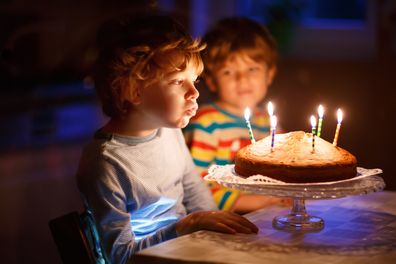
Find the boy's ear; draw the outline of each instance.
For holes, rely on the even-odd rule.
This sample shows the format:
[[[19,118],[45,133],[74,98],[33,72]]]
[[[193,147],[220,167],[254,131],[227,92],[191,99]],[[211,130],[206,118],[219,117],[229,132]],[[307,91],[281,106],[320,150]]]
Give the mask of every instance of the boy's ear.
[[[277,68],[275,65],[273,66],[269,69],[268,70],[268,86],[271,85],[277,72]]]
[[[133,105],[137,105],[141,103],[140,89],[140,85],[139,87],[137,84],[135,88],[130,90],[130,96],[129,100]]]
[[[205,78],[205,83],[206,83],[208,87],[211,92],[216,93],[217,91],[217,86],[215,84],[215,80],[214,82],[213,78],[208,76],[208,77]]]

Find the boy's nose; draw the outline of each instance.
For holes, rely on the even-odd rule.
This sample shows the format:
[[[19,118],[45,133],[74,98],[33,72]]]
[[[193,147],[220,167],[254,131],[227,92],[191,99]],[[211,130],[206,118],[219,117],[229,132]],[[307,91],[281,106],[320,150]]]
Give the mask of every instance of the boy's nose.
[[[241,82],[243,82],[247,80],[249,78],[245,75],[247,74],[242,73],[238,72],[240,73],[236,73],[236,76],[235,74],[236,81]]]
[[[189,85],[188,93],[187,91],[186,95],[186,99],[197,99],[199,96],[199,91],[198,91],[193,83],[187,85]]]

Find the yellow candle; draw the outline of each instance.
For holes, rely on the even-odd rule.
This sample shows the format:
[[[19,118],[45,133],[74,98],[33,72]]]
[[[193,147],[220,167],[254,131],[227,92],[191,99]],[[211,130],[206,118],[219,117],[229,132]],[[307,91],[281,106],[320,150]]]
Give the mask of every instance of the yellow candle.
[[[338,108],[337,113],[337,124],[334,138],[333,143],[334,146],[338,146],[337,145],[340,129],[341,123],[343,118],[343,114],[340,108],[339,110]]]

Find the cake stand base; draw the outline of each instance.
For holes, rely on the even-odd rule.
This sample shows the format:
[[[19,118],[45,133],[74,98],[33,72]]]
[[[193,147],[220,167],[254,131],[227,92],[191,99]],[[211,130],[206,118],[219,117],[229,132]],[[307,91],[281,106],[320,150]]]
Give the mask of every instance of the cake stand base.
[[[272,223],[273,227],[279,230],[288,231],[301,231],[314,232],[322,230],[324,227],[324,222],[321,218],[314,216],[309,215],[306,210],[305,205],[305,200],[301,198],[293,198],[293,206],[290,214],[283,216],[278,216],[274,218]]]
[[[331,199],[340,198],[353,195],[361,195],[380,191],[384,189],[385,183],[382,178],[377,175],[382,173],[382,169],[366,169],[361,167],[357,167],[357,173],[356,177],[349,179],[331,182],[311,183],[289,183],[275,182],[268,177],[260,175],[255,175],[247,178],[241,177],[235,172],[234,165],[215,165],[210,168],[208,175],[205,176],[205,180],[214,181],[229,188],[238,189],[242,191],[258,194],[285,198],[290,196],[293,200],[293,206],[290,214],[283,216],[278,216],[274,218],[272,223],[273,227],[280,230],[292,232],[295,231],[311,232],[320,231],[324,228],[324,220],[318,217],[309,215],[305,209],[305,199]]]

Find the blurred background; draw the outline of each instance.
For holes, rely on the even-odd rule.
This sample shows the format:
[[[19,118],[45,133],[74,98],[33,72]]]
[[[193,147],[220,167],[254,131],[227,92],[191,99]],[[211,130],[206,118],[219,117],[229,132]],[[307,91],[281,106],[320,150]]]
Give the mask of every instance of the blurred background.
[[[195,37],[200,37],[218,19],[229,16],[246,16],[266,24],[277,40],[281,54],[276,78],[266,98],[274,103],[279,122],[286,131],[297,130],[310,131],[309,116],[316,113],[319,104],[323,104],[326,110],[323,126],[323,138],[332,142],[336,124],[336,110],[341,107],[345,114],[338,144],[357,156],[359,166],[367,168],[382,168],[387,190],[396,190],[396,169],[393,165],[395,142],[394,136],[396,107],[396,1],[390,0],[196,0],[121,1],[89,0],[72,1],[63,0],[1,0],[0,5],[0,78],[1,99],[0,108],[0,157],[1,253],[2,263],[61,263],[47,225],[49,220],[73,210],[82,210],[82,205],[74,178],[82,148],[89,140],[93,132],[105,122],[96,98],[89,71],[96,56],[95,41],[96,31],[102,22],[113,16],[150,9],[176,16],[190,31]],[[202,85],[200,102],[210,101],[211,96]]]

